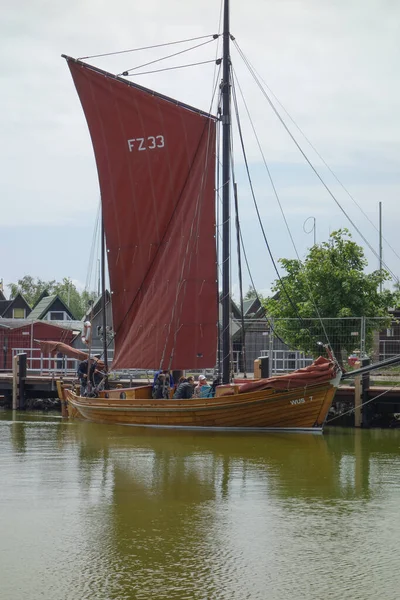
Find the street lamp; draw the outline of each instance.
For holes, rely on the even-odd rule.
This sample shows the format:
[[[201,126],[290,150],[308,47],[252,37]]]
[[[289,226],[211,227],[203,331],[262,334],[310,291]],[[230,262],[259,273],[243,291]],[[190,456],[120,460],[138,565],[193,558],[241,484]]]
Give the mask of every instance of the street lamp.
[[[304,221],[303,226],[303,231],[308,234],[313,232],[314,236],[314,247],[316,244],[316,218],[312,216],[310,216]],[[310,229],[308,230],[306,229],[306,225],[309,220],[313,220],[313,223]]]

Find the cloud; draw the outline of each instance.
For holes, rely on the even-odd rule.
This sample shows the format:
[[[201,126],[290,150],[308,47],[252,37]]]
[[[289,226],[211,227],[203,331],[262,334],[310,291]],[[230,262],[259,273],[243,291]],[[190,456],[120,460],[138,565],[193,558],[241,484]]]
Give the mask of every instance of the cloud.
[[[219,2],[203,0],[202,4],[177,0],[135,3],[125,0],[72,0],[68,3],[48,2],[44,0],[6,0],[2,5],[0,128],[1,132],[2,200],[1,226],[19,234],[21,226],[36,228],[67,228],[70,234],[83,222],[94,222],[99,195],[97,176],[88,130],[68,69],[60,57],[63,52],[76,56],[83,56],[215,33],[219,27]],[[392,244],[397,243],[399,182],[400,130],[398,69],[400,49],[398,42],[399,4],[388,0],[320,2],[316,0],[250,0],[246,3],[234,0],[232,4],[231,29],[240,48],[322,155],[341,177],[368,214],[376,214],[377,201],[382,200],[390,219],[386,233]],[[325,192],[312,183],[301,156],[279,123],[233,47],[232,61],[266,157],[270,164],[289,217],[300,230],[301,215],[316,214],[320,235],[326,236],[332,224],[345,224],[341,215]],[[208,111],[212,90],[213,64],[195,68],[138,77],[140,83]],[[278,213],[268,183],[260,183],[261,160],[253,133],[242,106],[242,123],[250,162],[255,166],[257,190],[268,204],[263,205],[263,217],[271,216],[270,229],[278,225]],[[97,66],[117,72],[177,50],[173,47],[92,60]],[[221,56],[215,41],[191,54],[170,59],[165,66]],[[348,208],[351,204],[282,111],[286,121]],[[37,239],[39,265],[36,271],[59,268],[55,257],[49,256],[44,239]],[[75,259],[65,273],[85,281],[86,260],[78,264]],[[250,197],[248,189],[244,195],[244,223],[250,222]],[[24,274],[19,271],[21,261],[15,261],[16,278]],[[240,164],[244,162],[236,145],[235,155]],[[20,237],[20,251],[30,252]],[[261,241],[257,247],[258,255],[264,250]],[[286,250],[278,242],[278,253]],[[276,232],[271,230],[272,246]]]

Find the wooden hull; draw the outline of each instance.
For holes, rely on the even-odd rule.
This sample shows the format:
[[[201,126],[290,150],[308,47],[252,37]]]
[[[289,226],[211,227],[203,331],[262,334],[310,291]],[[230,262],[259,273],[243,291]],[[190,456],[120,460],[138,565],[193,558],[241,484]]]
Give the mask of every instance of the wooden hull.
[[[288,391],[277,391],[272,389],[203,399],[173,400],[153,400],[150,395],[151,391],[150,386],[128,390],[109,391],[109,397],[93,398],[80,397],[67,389],[65,393],[69,404],[86,419],[101,423],[195,429],[196,428],[242,430],[303,430],[322,431],[336,388],[336,381],[303,388],[298,388]]]

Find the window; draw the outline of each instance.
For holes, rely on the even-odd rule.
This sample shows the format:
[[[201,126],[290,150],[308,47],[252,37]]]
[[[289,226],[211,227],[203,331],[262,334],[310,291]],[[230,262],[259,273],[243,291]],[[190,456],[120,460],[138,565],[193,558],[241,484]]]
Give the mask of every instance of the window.
[[[394,337],[394,329],[392,328],[387,328],[386,332],[386,336],[389,337]]]
[[[64,312],[59,311],[59,312],[52,311],[48,313],[48,320],[64,320]]]
[[[14,308],[13,311],[13,318],[16,319],[24,319],[26,315],[25,314],[25,309],[23,308]]]
[[[53,321],[57,320],[62,321],[71,320],[70,316],[64,311],[49,311],[51,312],[47,313],[46,319],[50,321],[55,320]]]

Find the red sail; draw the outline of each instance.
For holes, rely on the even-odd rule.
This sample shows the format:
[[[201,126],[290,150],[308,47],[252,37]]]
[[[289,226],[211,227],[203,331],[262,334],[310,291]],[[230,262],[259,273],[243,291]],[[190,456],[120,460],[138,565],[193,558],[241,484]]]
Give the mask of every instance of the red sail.
[[[85,113],[93,144],[100,183],[112,297],[115,352],[113,368],[149,368],[195,369],[214,366],[216,358],[217,332],[217,297],[214,190],[215,180],[215,119],[204,113],[80,62],[69,59],[68,63]]]

